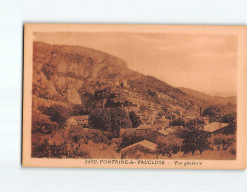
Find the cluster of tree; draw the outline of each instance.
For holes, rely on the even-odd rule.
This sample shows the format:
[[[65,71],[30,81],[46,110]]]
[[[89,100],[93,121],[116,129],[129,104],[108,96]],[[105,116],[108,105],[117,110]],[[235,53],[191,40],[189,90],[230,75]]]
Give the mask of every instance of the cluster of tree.
[[[56,122],[58,124],[59,128],[63,128],[65,124],[67,119],[71,114],[71,109],[68,108],[60,105],[53,105],[49,107],[45,107],[43,106],[39,107],[39,109],[43,115],[44,114],[47,115],[51,121]]]
[[[70,115],[74,116],[83,115],[88,115],[89,113],[88,109],[84,107],[81,105],[74,105],[72,108],[72,110],[70,114]]]
[[[94,95],[93,94],[94,99],[99,99],[106,98],[107,97],[109,93],[109,89],[105,88],[103,89],[95,90]]]
[[[186,124],[185,120],[184,119],[180,117],[181,118],[177,118],[169,122],[171,123],[168,123],[172,126],[185,126]]]
[[[49,118],[49,117],[36,111],[33,111],[32,114],[32,132],[40,132],[45,134],[49,134],[51,133],[58,128],[58,124],[56,122],[52,122]]]
[[[68,139],[72,141],[72,142],[77,144],[78,143],[88,144],[90,139],[92,141],[95,143],[103,143],[107,144],[109,142],[109,138],[99,130],[91,129],[83,129],[82,127],[78,126],[72,126],[67,130],[68,132]]]
[[[180,146],[175,143],[161,143],[163,144],[158,144],[157,150],[157,154],[161,154],[161,155],[170,157],[174,154],[175,154],[180,151]]]
[[[183,139],[183,142],[181,147],[181,151],[183,151],[185,155],[186,154],[191,151],[193,156],[195,152],[197,150],[201,151],[200,152],[200,154],[204,151],[209,149],[210,142],[209,144],[208,138],[211,136],[207,132],[195,130],[195,129],[182,129],[176,132],[176,136]]]
[[[234,123],[234,122],[236,118],[236,113],[234,112],[230,112],[230,114],[228,109],[228,111],[222,107],[212,106],[207,107],[205,110],[204,110],[202,115],[205,116],[209,117],[210,121],[215,121],[227,123]]]
[[[135,112],[127,113],[124,109],[116,107],[118,108],[98,108],[91,111],[89,115],[89,126],[96,129],[100,129],[104,131],[109,131],[114,133],[119,134],[120,127],[121,128],[129,128],[139,126],[140,122],[140,118],[136,116]]]
[[[226,150],[231,146],[236,143],[235,137],[234,137],[231,135],[219,135],[215,137],[213,143],[217,148],[222,150]]]
[[[33,125],[35,125],[35,128],[33,129],[38,129],[38,125],[39,126],[43,127],[44,130],[42,131],[47,131],[47,133],[51,133],[52,130],[56,130],[58,128],[63,128],[65,125],[67,120],[70,116],[87,115],[89,114],[89,110],[84,107],[80,105],[75,105],[72,107],[71,108],[65,107],[61,105],[53,105],[49,107],[45,107],[43,106],[39,107],[39,111],[43,114],[40,115],[40,113],[38,116],[37,112],[34,112],[33,115]]]
[[[227,114],[223,116],[222,115],[222,120],[221,121],[225,123],[230,123],[230,124],[234,123],[234,122],[236,118],[236,113],[230,113],[228,114]]]
[[[132,112],[129,112],[129,117],[132,124],[132,127],[135,128],[136,128],[141,125],[141,122],[140,117],[138,117],[134,111],[130,111]]]
[[[33,144],[32,147],[32,157],[39,158],[89,158],[89,155],[87,151],[79,151],[78,148],[74,150],[70,150],[67,143],[65,142],[59,145],[53,144],[49,144],[48,140],[46,138],[43,143],[39,144]]]
[[[105,107],[108,108],[121,107],[122,103],[121,103],[117,101],[116,102],[109,98],[108,98],[106,102]]]

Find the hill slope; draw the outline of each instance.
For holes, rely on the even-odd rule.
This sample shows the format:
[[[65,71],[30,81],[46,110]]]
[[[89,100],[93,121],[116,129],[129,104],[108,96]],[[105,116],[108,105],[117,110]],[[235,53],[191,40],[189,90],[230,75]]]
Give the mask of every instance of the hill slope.
[[[51,45],[39,42],[34,42],[33,47],[33,107],[36,108],[42,105],[47,107],[54,104],[61,104],[65,106],[69,106],[75,104],[80,104],[87,107],[89,101],[94,106],[102,106],[107,99],[111,99],[118,102],[123,103],[127,101],[147,106],[151,103],[157,108],[160,109],[167,107],[178,112],[197,113],[200,106],[206,106],[209,102],[218,103],[211,100],[212,98],[198,92],[175,88],[168,84],[150,76],[146,76],[137,72],[130,70],[124,60],[103,52],[84,47],[57,45]]]
[[[237,99],[236,96],[228,97],[211,96],[207,94],[191,89],[182,87],[178,87],[178,89],[179,89],[188,95],[193,96],[195,98],[202,100],[207,101],[214,104],[228,104],[228,103],[232,104],[236,104]]]

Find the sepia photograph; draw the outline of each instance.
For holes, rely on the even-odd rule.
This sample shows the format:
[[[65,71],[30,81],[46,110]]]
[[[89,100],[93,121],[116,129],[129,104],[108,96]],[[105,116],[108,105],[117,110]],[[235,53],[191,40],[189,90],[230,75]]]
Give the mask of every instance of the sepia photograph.
[[[245,146],[243,110],[244,106],[243,81],[242,77],[244,61],[243,44],[241,40],[245,40],[245,32],[241,26],[176,26],[154,25],[93,25],[25,24],[24,53],[23,162],[23,166],[128,168],[188,168],[203,169],[207,168],[240,169],[245,168]]]

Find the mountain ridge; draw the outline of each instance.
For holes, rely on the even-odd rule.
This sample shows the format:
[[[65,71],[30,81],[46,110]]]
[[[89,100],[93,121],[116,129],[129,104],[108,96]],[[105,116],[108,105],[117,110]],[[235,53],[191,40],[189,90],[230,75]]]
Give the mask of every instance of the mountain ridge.
[[[192,94],[178,88],[172,86],[152,76],[146,76],[138,72],[132,70],[128,68],[128,64],[122,59],[107,53],[89,48],[77,46],[59,45],[52,45],[40,42],[33,42],[33,49],[33,107],[45,106],[48,107],[54,104],[68,105],[79,104],[87,107],[89,101],[91,106],[101,106],[106,99],[111,99],[122,104],[127,101],[147,105],[151,103],[160,108],[165,107],[176,110],[176,108],[178,113],[183,112],[194,113],[198,112],[199,107],[207,105],[210,98],[199,98]],[[209,102],[216,104],[216,102],[210,100]],[[221,103],[225,104],[227,102],[223,101]]]
[[[236,104],[237,98],[236,96],[223,97],[221,96],[213,96],[206,93],[189,88],[181,87],[176,87],[185,93],[189,95],[193,96],[197,98],[202,99],[206,101],[218,101],[216,102],[226,104],[229,103]]]

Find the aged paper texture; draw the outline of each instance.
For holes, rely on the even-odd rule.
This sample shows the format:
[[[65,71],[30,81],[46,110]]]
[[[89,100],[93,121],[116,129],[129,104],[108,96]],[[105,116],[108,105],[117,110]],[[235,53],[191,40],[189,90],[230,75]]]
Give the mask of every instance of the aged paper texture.
[[[207,26],[173,25],[128,25],[52,24],[25,24],[24,45],[24,78],[23,101],[23,141],[22,162],[23,166],[34,167],[78,167],[101,168],[156,168],[179,169],[245,169],[246,159],[246,104],[245,83],[247,40],[246,26]]]

